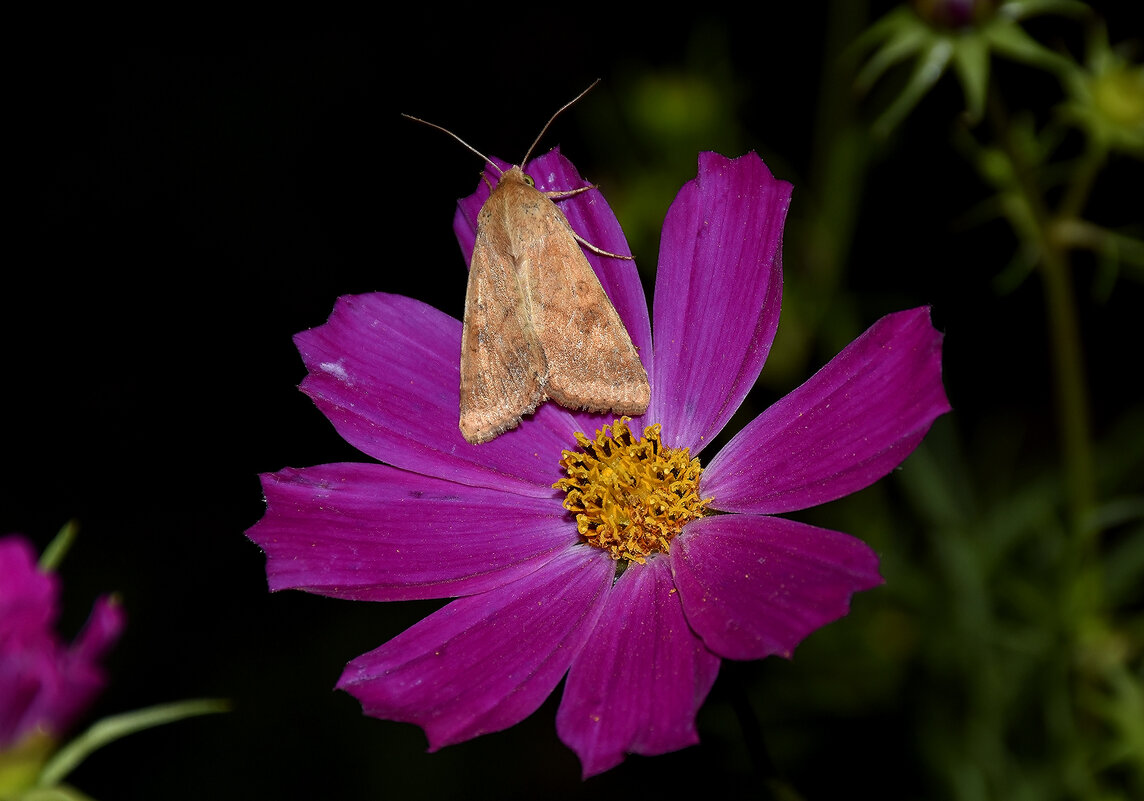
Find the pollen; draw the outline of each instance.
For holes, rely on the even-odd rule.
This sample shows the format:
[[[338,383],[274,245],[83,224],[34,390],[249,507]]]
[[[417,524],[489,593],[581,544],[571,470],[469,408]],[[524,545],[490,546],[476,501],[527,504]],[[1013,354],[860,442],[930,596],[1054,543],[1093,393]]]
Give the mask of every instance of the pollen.
[[[624,417],[597,431],[594,441],[577,431],[578,450],[563,450],[560,464],[568,476],[552,485],[566,493],[563,506],[575,516],[578,531],[588,544],[607,550],[616,561],[644,563],[646,558],[657,552],[668,552],[672,540],[688,522],[703,517],[712,498],[700,499],[698,487],[702,469],[698,458],[691,458],[688,448],[677,449],[664,446],[660,440],[661,426],[657,424],[645,428],[641,437],[635,438],[627,425],[630,418]]]

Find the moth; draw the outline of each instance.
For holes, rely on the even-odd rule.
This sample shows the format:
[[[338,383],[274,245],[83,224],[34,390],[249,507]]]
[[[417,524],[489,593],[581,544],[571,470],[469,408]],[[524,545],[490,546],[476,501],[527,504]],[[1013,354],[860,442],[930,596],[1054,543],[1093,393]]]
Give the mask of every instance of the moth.
[[[502,172],[496,164],[445,128],[411,117],[451,135],[502,173],[480,211],[466,294],[460,360],[459,428],[466,441],[477,445],[514,428],[548,398],[567,408],[627,415],[643,414],[650,400],[649,379],[628,333],[580,246],[612,258],[631,258],[599,250],[579,237],[554,201],[596,188],[591,186],[564,191],[541,192],[519,165]],[[522,166],[553,120],[594,87],[595,83],[551,117],[523,159]]]

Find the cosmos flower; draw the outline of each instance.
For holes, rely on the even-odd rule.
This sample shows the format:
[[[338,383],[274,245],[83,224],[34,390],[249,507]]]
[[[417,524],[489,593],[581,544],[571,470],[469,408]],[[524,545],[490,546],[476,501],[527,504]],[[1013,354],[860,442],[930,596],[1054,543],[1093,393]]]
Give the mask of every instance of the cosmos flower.
[[[55,631],[60,589],[58,575],[39,570],[34,549],[26,539],[16,534],[0,538],[0,752],[16,746],[31,736],[57,740],[87,708],[105,685],[106,679],[99,661],[119,637],[125,622],[122,608],[112,597],[99,597],[85,626],[70,647],[62,642]]]
[[[924,307],[889,315],[876,323],[811,379],[756,417],[705,465],[698,458],[744,400],[767,357],[778,323],[782,284],[781,239],[791,190],[752,153],[734,160],[704,152],[696,179],[684,185],[665,219],[654,301],[655,342],[634,263],[587,253],[641,354],[652,384],[651,404],[643,416],[631,420],[576,413],[547,402],[517,428],[484,445],[468,445],[457,428],[461,322],[408,297],[377,293],[339,298],[328,323],[295,337],[309,374],[301,386],[345,439],[377,462],[330,464],[263,475],[267,513],[247,534],[266,551],[268,585],[361,601],[456,598],[392,640],[349,663],[339,682],[374,717],[415,723],[425,729],[431,750],[512,726],[534,712],[566,676],[556,723],[559,737],[579,755],[585,778],[620,764],[627,753],[659,755],[697,742],[695,718],[717,675],[721,660],[787,656],[808,633],[846,614],[852,593],[881,584],[875,553],[859,539],[774,515],[824,503],[869,485],[902,462],[948,405],[939,376],[941,338]],[[560,202],[574,229],[593,245],[614,253],[629,253],[618,224],[597,190]],[[572,165],[554,150],[527,167],[541,190],[584,185]],[[467,260],[474,244],[475,216],[489,190],[460,201],[455,228]]]

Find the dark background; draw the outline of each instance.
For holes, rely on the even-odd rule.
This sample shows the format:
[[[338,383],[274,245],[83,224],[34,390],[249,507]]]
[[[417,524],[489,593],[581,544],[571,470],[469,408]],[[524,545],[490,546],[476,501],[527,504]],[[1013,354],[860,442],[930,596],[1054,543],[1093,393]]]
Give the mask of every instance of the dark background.
[[[430,754],[417,727],[364,718],[353,698],[332,689],[345,663],[416,621],[437,604],[368,605],[266,590],[263,556],[242,534],[264,511],[257,473],[358,457],[296,388],[304,373],[290,336],[325,321],[338,295],[381,290],[412,295],[460,316],[466,271],[450,228],[455,200],[475,188],[480,160],[442,134],[399,118],[404,111],[450,127],[480,150],[517,161],[550,113],[599,76],[604,83],[553,127],[541,147],[560,146],[605,192],[654,174],[676,189],[694,175],[696,150],[759,151],[778,176],[796,184],[791,217],[796,221],[814,156],[812,136],[823,63],[837,55],[825,38],[827,4],[764,4],[758,18],[688,12],[674,25],[664,5],[649,19],[618,19],[569,8],[532,8],[522,24],[501,26],[501,13],[462,21],[445,11],[340,24],[295,19],[291,31],[267,29],[251,20],[168,20],[135,34],[108,22],[18,33],[8,127],[18,135],[8,161],[19,173],[2,305],[5,363],[0,530],[27,533],[41,549],[67,519],[79,520],[81,536],[63,564],[65,633],[76,631],[98,592],[118,591],[130,617],[125,636],[109,660],[112,681],[91,717],[192,697],[229,697],[234,711],[133,735],[88,759],[71,780],[94,798],[613,797],[622,792],[669,792],[694,779],[713,797],[751,796],[760,790],[741,741],[783,739],[816,744],[775,768],[808,798],[834,798],[846,786],[879,786],[883,797],[917,796],[927,781],[911,758],[905,710],[889,705],[862,716],[800,719],[759,703],[741,731],[734,700],[742,684],[845,683],[845,674],[799,676],[799,659],[726,666],[700,718],[701,746],[653,759],[636,759],[584,784],[576,757],[555,738],[558,694],[516,728]],[[962,426],[1018,419],[1038,436],[1051,437],[1052,412],[1040,293],[1034,282],[998,298],[990,282],[1014,245],[1001,225],[956,228],[984,190],[947,141],[959,90],[947,79],[908,122],[891,155],[872,166],[845,288],[857,299],[863,328],[888,311],[928,302],[946,338],[945,381]],[[661,154],[624,112],[628,89],[647,76],[726,76],[733,130],[688,150]],[[1137,400],[1123,361],[1138,357],[1140,287],[1129,282],[1099,309],[1085,305],[1084,326],[1097,428]],[[1139,222],[1138,171],[1115,177],[1105,193],[1115,223]],[[654,278],[655,240],[632,243],[649,289]],[[1137,22],[1113,6],[1104,10],[1120,36],[1140,35]],[[811,370],[832,353],[807,355]],[[675,190],[654,200],[665,211]]]

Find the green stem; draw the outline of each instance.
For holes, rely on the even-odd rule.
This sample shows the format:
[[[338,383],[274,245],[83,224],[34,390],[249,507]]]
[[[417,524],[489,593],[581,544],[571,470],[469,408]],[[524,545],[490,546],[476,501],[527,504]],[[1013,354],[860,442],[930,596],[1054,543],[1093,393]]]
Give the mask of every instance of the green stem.
[[[1054,223],[1022,151],[1011,138],[1005,112],[996,93],[992,91],[989,106],[998,139],[1012,163],[1015,179],[1013,189],[1018,192],[1033,218],[1039,256],[1037,266],[1044,284],[1046,313],[1054,373],[1054,389],[1068,505],[1068,517],[1075,544],[1081,553],[1091,533],[1091,513],[1095,499],[1095,476],[1089,417],[1089,405],[1079,326],[1072,288],[1068,249],[1048,233]],[[1070,194],[1068,203],[1081,203],[1092,178],[1085,169],[1073,185],[1080,188]],[[1018,236],[1025,229],[1017,227]]]
[[[1045,297],[1053,358],[1058,421],[1061,436],[1072,531],[1082,541],[1089,537],[1091,513],[1095,498],[1094,462],[1090,437],[1089,406],[1077,315],[1073,297],[1067,254],[1053,245],[1043,251],[1040,268],[1045,288]]]
[[[1078,219],[1086,203],[1097,175],[1106,160],[1107,152],[1104,148],[1097,146],[1090,141],[1086,151],[1078,162],[1063,198],[1058,209],[1057,218],[1061,220],[1073,220]]]
[[[1051,692],[1046,700],[1048,733],[1058,763],[1057,772],[1070,797],[1096,798],[1086,755],[1092,752],[1080,738],[1082,711],[1077,707],[1076,694],[1087,680],[1084,666],[1075,674],[1077,656],[1085,650],[1085,633],[1095,615],[1100,615],[1099,581],[1092,581],[1095,558],[1095,462],[1090,430],[1089,405],[1080,330],[1072,282],[1069,245],[1053,234],[1061,219],[1075,219],[1087,197],[1097,166],[1089,159],[1080,164],[1056,214],[1050,213],[1036,178],[1036,164],[1029,163],[1017,141],[1011,135],[999,97],[991,91],[990,114],[995,125],[995,135],[1011,162],[1013,179],[1009,189],[1024,203],[1025,225],[1020,225],[1021,219],[1012,219],[1017,235],[1031,237],[1038,257],[1035,265],[1042,279],[1053,374],[1053,384],[1066,497],[1068,542],[1061,563],[1058,620],[1068,653],[1057,665],[1061,673],[1051,682],[1063,692]]]

